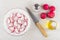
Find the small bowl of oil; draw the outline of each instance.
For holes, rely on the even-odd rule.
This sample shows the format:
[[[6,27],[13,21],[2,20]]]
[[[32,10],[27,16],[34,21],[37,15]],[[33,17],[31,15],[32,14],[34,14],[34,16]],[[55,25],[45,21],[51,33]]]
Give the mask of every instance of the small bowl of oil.
[[[56,21],[52,20],[48,20],[50,21],[47,21],[46,26],[49,30],[55,30],[57,26],[57,25]]]

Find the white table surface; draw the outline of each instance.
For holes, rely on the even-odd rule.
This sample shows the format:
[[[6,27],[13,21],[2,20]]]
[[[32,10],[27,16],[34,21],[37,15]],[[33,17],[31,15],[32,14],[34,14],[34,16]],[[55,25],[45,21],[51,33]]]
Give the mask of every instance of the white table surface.
[[[0,0],[0,40],[60,40],[60,0]],[[52,20],[55,20],[56,21],[58,25],[56,30],[51,31],[46,29],[47,35],[48,33],[48,38],[44,38],[41,33],[35,25],[31,19],[31,26],[29,30],[23,35],[19,36],[12,36],[5,31],[3,23],[4,17],[5,16],[7,11],[13,8],[20,8],[26,10],[25,7],[29,5],[32,5],[34,3],[39,3],[41,5],[45,3],[48,3],[50,5],[55,5],[56,7],[56,13],[55,11],[56,15],[56,17]],[[38,13],[33,13],[36,14],[38,16]],[[39,18],[40,17],[38,17],[38,18]]]

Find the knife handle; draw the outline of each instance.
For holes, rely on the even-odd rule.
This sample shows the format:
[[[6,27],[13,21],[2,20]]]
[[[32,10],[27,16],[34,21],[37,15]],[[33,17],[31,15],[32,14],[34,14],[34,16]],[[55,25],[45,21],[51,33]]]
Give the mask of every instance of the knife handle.
[[[41,26],[39,22],[37,22],[35,23],[37,27],[38,27],[41,32],[43,36],[47,37],[47,34],[43,27]]]

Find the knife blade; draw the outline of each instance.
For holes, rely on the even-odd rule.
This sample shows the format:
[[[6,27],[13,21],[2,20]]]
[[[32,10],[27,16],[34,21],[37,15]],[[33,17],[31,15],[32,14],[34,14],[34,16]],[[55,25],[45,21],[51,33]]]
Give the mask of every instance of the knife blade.
[[[39,21],[36,16],[34,16],[32,12],[31,13],[30,9],[26,8],[29,14],[35,23],[38,22],[39,22]]]
[[[36,16],[34,16],[32,12],[31,12],[29,8],[26,8],[29,14],[35,23],[35,24],[39,29],[41,32],[43,36],[47,37],[47,33],[46,32],[42,26],[39,22],[39,21]]]

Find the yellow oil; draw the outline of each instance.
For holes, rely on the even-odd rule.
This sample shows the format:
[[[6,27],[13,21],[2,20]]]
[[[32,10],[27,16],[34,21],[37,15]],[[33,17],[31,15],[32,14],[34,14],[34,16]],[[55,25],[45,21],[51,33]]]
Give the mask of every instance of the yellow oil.
[[[54,21],[56,23],[55,21],[49,20],[51,21],[47,21],[46,25],[48,29],[52,30],[56,29],[57,23],[56,26],[54,27],[51,25]]]

